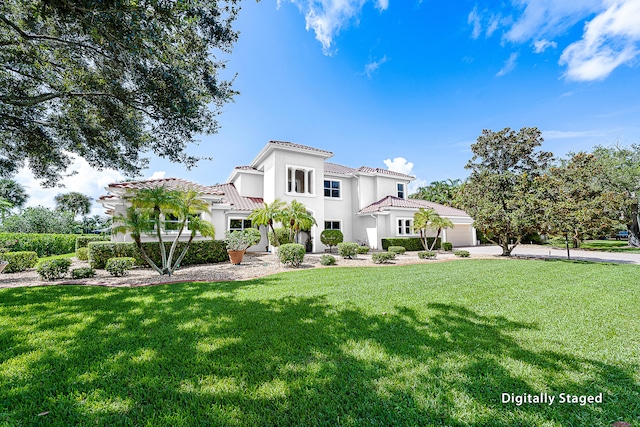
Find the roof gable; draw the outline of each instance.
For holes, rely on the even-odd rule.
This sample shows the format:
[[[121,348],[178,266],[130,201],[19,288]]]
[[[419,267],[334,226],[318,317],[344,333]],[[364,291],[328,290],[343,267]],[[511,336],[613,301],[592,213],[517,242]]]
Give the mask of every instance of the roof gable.
[[[465,211],[451,207],[428,201],[416,199],[404,199],[393,196],[386,196],[386,197],[369,205],[358,212],[358,214],[365,214],[384,211],[396,208],[418,209],[422,208],[427,209],[431,209],[440,215],[448,217],[452,216],[469,217],[469,216]]]

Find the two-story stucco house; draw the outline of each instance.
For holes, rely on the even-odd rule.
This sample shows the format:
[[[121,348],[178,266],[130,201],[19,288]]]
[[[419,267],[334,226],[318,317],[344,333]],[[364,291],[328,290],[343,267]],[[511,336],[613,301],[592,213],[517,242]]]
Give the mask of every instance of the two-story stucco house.
[[[192,188],[201,192],[203,199],[210,203],[211,211],[206,218],[215,225],[217,239],[223,238],[226,231],[242,229],[251,226],[251,221],[247,219],[252,210],[278,198],[288,203],[295,199],[304,204],[317,223],[306,236],[302,236],[303,244],[310,236],[313,250],[317,252],[325,249],[320,240],[320,233],[325,229],[339,229],[343,232],[345,240],[365,243],[375,249],[381,248],[381,239],[392,237],[406,237],[415,236],[412,227],[413,215],[421,207],[434,209],[437,213],[453,222],[455,228],[444,230],[441,236],[444,241],[452,242],[454,246],[470,246],[476,244],[476,232],[472,225],[473,220],[464,211],[425,201],[408,199],[408,185],[415,177],[383,169],[366,167],[353,168],[328,162],[334,153],[290,142],[270,141],[249,165],[235,167],[225,184],[205,186],[174,178],[109,184],[106,189],[110,194],[99,199],[110,215],[124,214],[126,209],[124,195],[128,191],[162,185],[172,188]],[[263,250],[268,246],[267,231],[263,226],[263,240],[252,250]],[[115,240],[130,240],[127,235],[114,236]]]

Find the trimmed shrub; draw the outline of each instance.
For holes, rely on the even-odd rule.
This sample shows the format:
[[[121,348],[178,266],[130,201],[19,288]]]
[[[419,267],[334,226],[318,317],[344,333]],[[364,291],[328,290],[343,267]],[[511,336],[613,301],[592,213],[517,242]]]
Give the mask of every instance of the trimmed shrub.
[[[18,252],[7,252],[0,254],[0,259],[4,260],[8,262],[8,264],[3,271],[7,273],[11,273],[24,271],[29,268],[33,268],[37,263],[38,259],[37,253],[33,251],[20,251]]]
[[[339,230],[329,229],[322,231],[320,238],[322,243],[328,247],[329,245],[330,251],[333,246],[337,246],[338,244],[343,242],[344,238],[343,233]]]
[[[59,255],[75,252],[75,242],[78,235],[74,234],[39,234],[17,233],[0,233],[0,241],[8,241],[13,242],[6,248],[14,252],[23,251],[35,251],[39,257],[44,257],[52,255]]]
[[[357,256],[357,250],[359,246],[357,243],[351,242],[342,242],[337,245],[338,252],[343,258],[347,258],[349,259],[353,258]]]
[[[336,259],[334,256],[327,254],[323,254],[320,259],[321,266],[322,265],[326,266],[335,265],[336,263]]]
[[[54,259],[43,261],[38,264],[36,268],[38,273],[43,280],[54,280],[62,278],[66,275],[68,271],[71,264],[71,260],[67,258],[57,258],[59,259]]]
[[[377,252],[372,254],[372,259],[374,263],[379,264],[383,263],[387,263],[392,260],[395,259],[396,253],[394,252]]]
[[[443,242],[441,245],[441,246],[444,251],[451,251],[453,248],[453,246],[451,242]]]
[[[456,250],[455,252],[454,250],[454,255],[458,257],[470,257],[470,255],[469,251],[463,250]]]
[[[276,246],[286,244],[294,242],[291,238],[291,235],[288,229],[283,227],[279,228],[275,228],[275,232],[278,239],[278,245],[275,244],[274,232],[270,231],[268,234],[269,243],[273,246],[278,247]]]
[[[435,259],[437,255],[437,252],[433,251],[419,251],[418,253],[418,257],[421,259]]]
[[[304,246],[300,244],[291,243],[280,245],[278,252],[278,258],[281,263],[290,265],[293,267],[298,267],[302,264],[304,257],[306,251]]]
[[[404,247],[408,251],[422,251],[426,248],[423,247],[421,239],[417,237],[409,237],[405,238],[390,238],[382,239],[382,248],[387,251],[390,246],[400,246]],[[427,239],[428,247],[432,246],[434,240],[434,237],[428,237]],[[441,240],[439,237],[433,249],[439,249],[440,247]]]
[[[368,254],[370,250],[370,247],[366,246],[358,246],[357,251],[358,254]]]
[[[388,249],[389,252],[394,252],[394,253],[402,255],[403,254],[406,252],[406,248],[402,246],[390,246]]]
[[[135,259],[135,265],[146,265],[145,261],[142,259],[138,249],[134,242],[111,242],[95,241],[88,244],[88,259],[90,267],[97,269],[105,269],[108,259],[122,257],[130,257]]]
[[[132,269],[136,263],[136,259],[132,257],[117,257],[108,259],[106,263],[105,268],[110,274],[117,277],[127,275],[128,271]]]
[[[77,237],[75,241],[75,248],[76,252],[81,248],[86,248],[90,242],[99,241],[110,241],[110,237],[99,235],[94,235],[88,234],[90,235],[82,235]]]
[[[104,269],[107,259],[118,257],[132,257],[136,259],[136,265],[145,266],[146,262],[142,258],[136,245],[134,242],[90,242],[89,247],[89,253],[88,257],[90,266],[97,269]],[[187,253],[181,262],[181,266],[213,263],[228,262],[229,260],[225,242],[218,240],[199,240],[192,242]],[[147,253],[154,262],[159,263],[161,258],[159,244],[152,242],[147,242],[142,244]],[[186,242],[179,242],[176,249],[176,253],[180,253],[186,244]],[[165,247],[168,253],[171,243],[165,241]]]
[[[76,250],[76,256],[79,260],[83,261],[87,261],[88,259],[88,248],[86,247],[81,247]]]
[[[71,275],[73,279],[78,279],[94,277],[96,274],[94,269],[88,267],[84,267],[82,268],[78,268],[74,269],[71,271]]]

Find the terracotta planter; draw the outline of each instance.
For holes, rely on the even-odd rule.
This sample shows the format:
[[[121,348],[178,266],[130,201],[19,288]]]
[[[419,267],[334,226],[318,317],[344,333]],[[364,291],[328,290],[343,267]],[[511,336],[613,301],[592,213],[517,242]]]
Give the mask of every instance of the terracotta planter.
[[[234,251],[228,250],[230,261],[233,265],[239,265],[241,262],[243,258],[245,251],[243,250],[238,251]]]

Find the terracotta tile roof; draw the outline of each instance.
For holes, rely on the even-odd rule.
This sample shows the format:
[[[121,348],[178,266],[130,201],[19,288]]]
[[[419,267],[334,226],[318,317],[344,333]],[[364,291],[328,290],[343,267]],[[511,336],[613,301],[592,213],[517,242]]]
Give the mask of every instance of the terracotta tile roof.
[[[263,206],[263,198],[247,197],[241,197],[233,183],[214,185],[212,188],[224,194],[223,198],[226,202],[235,207],[235,209],[245,211],[250,211]]]
[[[409,179],[414,179],[415,177],[413,176],[380,168],[373,168],[365,166],[362,166],[356,170],[359,172],[370,173],[374,173],[390,175],[404,178]]]
[[[184,189],[195,190],[207,195],[222,195],[223,193],[213,187],[205,186],[182,179],[176,178],[163,178],[160,179],[114,183],[110,184],[108,188],[119,188],[129,190],[151,189],[161,186],[171,190],[178,189]]]
[[[404,199],[393,196],[388,196],[378,201],[373,203],[359,211],[358,214],[364,214],[378,212],[392,208],[403,208],[420,209],[418,208],[432,209],[441,216],[451,217],[449,216],[470,216],[464,211],[458,209],[446,206],[433,202],[415,199]]]
[[[319,153],[327,154],[328,155],[333,156],[333,153],[328,151],[295,143],[283,141],[279,141],[271,140],[268,144],[276,145],[284,147],[287,147],[307,150]]]
[[[330,173],[335,173],[340,174],[351,175],[356,172],[356,169],[328,162],[324,162],[324,171]]]

